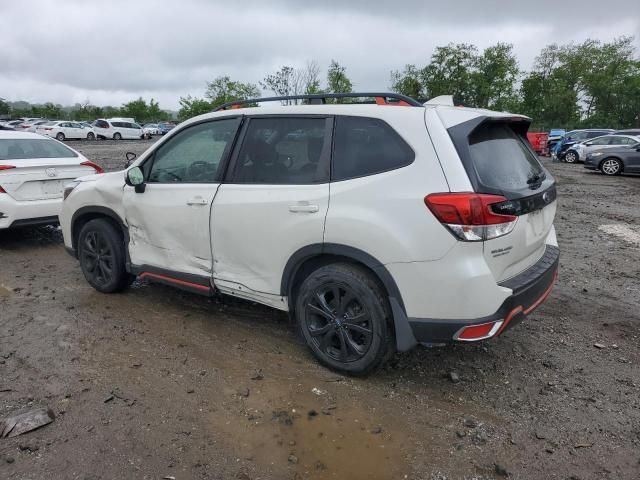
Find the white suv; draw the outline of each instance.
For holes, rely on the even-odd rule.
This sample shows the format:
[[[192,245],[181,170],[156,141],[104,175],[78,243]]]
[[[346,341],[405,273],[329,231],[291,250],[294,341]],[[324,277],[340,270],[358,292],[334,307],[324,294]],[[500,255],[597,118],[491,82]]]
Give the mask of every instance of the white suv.
[[[125,289],[136,276],[206,295],[218,292],[258,302],[289,312],[314,355],[326,366],[358,375],[375,369],[396,350],[405,351],[416,345],[483,340],[498,335],[521,320],[547,297],[556,278],[559,254],[553,223],[556,209],[555,182],[539,162],[525,138],[530,119],[518,115],[455,107],[450,100],[438,98],[424,105],[398,94],[352,94],[356,97],[376,97],[376,104],[323,104],[331,95],[301,96],[310,104],[224,109],[186,121],[144,153],[127,171],[81,178],[67,190],[61,218],[66,248],[78,259],[86,279],[97,290],[108,293]]]
[[[98,119],[93,123],[93,127],[96,137],[100,139],[111,139],[115,140],[130,139],[143,139],[145,134],[141,126],[136,123],[132,118],[112,118],[110,119]]]

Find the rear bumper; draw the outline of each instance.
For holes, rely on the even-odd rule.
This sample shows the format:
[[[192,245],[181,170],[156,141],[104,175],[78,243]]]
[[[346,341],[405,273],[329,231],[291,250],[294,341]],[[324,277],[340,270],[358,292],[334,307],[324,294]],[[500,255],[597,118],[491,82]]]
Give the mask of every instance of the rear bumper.
[[[18,201],[12,198],[7,194],[0,194],[0,229],[14,228],[22,226],[39,225],[57,223],[62,204],[62,198],[48,200]]]
[[[547,245],[545,253],[538,262],[520,274],[498,285],[512,290],[512,294],[506,299],[495,313],[481,318],[460,320],[440,319],[409,318],[409,325],[417,342],[425,344],[446,343],[457,341],[477,341],[497,336],[519,323],[545,300],[550,293],[558,274],[559,254],[559,248],[552,245]],[[460,338],[466,327],[487,325],[487,333],[473,338]]]

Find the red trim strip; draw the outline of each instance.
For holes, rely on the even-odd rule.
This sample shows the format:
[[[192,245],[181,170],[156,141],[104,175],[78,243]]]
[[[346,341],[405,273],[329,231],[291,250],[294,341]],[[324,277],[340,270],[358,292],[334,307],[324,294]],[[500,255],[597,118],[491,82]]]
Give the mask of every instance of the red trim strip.
[[[553,288],[554,284],[558,277],[558,270],[555,271],[551,284],[538,300],[525,310],[524,311],[524,315],[528,314],[536,308],[548,297],[551,292]]]
[[[139,279],[143,279],[147,277],[154,278],[161,280],[167,281],[175,284],[197,289],[208,292],[211,291],[211,287],[181,280],[170,277],[160,274],[149,272],[144,272],[139,275]]]
[[[504,330],[510,322],[517,314],[522,313],[527,315],[544,302],[551,292],[553,288],[554,284],[558,277],[558,269],[554,273],[552,281],[548,288],[543,293],[534,303],[525,310],[522,306],[517,306],[508,314],[499,330],[494,336],[499,336]]]
[[[494,336],[499,336],[506,327],[515,316],[523,311],[523,307],[521,306],[517,306],[519,307],[516,307],[508,314],[503,323],[498,331]]]

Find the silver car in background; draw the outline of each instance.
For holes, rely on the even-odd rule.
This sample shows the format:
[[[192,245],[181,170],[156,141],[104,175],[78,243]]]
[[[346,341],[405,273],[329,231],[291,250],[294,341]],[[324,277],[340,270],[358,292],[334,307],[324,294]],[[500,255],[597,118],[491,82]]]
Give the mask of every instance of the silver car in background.
[[[594,138],[572,145],[565,155],[565,160],[568,163],[583,162],[586,160],[588,154],[596,150],[619,147],[627,145],[632,145],[640,142],[640,136],[615,134],[617,135],[606,135]]]

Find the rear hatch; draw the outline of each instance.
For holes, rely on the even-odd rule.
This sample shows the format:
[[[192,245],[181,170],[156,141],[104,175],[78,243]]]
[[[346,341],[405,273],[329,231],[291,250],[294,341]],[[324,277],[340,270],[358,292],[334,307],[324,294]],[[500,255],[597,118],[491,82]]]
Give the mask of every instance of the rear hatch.
[[[455,145],[475,192],[500,196],[507,199],[490,207],[495,213],[516,216],[517,220],[512,231],[502,236],[484,241],[484,257],[497,282],[511,278],[534,264],[544,254],[546,242],[552,228],[556,210],[556,191],[554,179],[544,168],[528,143],[526,137],[529,121],[523,117],[481,117],[449,128],[449,133]]]
[[[21,139],[9,138],[0,140],[0,189],[17,201],[30,201],[62,198],[65,185],[75,178],[95,173],[95,169],[88,165],[81,165],[83,158],[62,144],[49,139]]]

